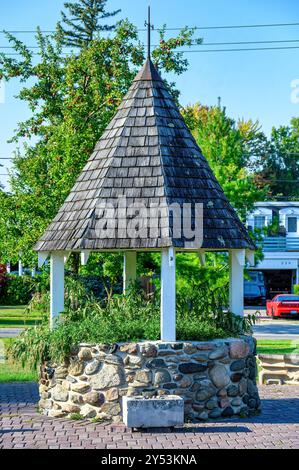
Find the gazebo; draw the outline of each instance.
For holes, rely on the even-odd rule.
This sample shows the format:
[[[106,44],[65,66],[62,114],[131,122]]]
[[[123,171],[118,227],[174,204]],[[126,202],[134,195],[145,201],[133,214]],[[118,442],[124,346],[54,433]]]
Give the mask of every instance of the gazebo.
[[[36,245],[40,266],[50,256],[51,282],[51,326],[64,308],[64,266],[67,256],[72,252],[81,253],[81,262],[85,265],[91,252],[124,252],[124,292],[130,282],[136,278],[136,256],[143,251],[161,251],[161,341],[176,341],[176,253],[187,251],[197,252],[203,264],[206,251],[229,252],[230,281],[229,294],[231,312],[243,316],[243,271],[246,257],[253,264],[254,244],[223,191],[186,124],[158,71],[149,57],[134,80],[120,107],[99,141],[65,202],[54,219]],[[186,218],[190,222],[188,232],[185,222]]]

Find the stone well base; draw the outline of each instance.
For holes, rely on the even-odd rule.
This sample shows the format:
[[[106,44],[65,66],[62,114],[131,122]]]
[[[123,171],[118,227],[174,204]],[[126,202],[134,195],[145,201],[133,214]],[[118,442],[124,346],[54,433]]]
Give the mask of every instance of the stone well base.
[[[122,421],[122,412],[121,405],[123,396],[142,395],[146,397],[159,396],[167,394],[178,395],[184,398],[184,411],[186,420],[204,420],[228,417],[235,415],[243,417],[260,409],[260,401],[256,384],[256,348],[255,339],[245,336],[240,339],[229,339],[206,342],[149,342],[108,345],[98,344],[81,344],[73,350],[72,355],[64,364],[46,364],[42,367],[40,383],[40,409],[50,417],[61,417],[79,414],[83,417],[104,420]]]

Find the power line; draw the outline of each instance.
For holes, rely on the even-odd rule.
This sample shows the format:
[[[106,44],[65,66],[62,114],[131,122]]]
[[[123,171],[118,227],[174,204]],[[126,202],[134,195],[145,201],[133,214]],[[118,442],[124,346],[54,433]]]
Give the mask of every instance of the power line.
[[[179,50],[176,52],[185,54],[190,53],[206,53],[233,52],[237,52],[258,51],[276,51],[281,50],[279,51],[286,50],[299,49],[299,46],[283,46],[281,47],[274,47],[252,48],[237,48],[225,49],[221,49],[191,50],[193,49],[187,50]],[[10,53],[5,55],[9,56],[18,56],[22,54],[20,53]],[[36,53],[32,53],[32,55],[38,56],[40,54]],[[71,54],[69,53],[63,52],[65,53],[60,53],[63,55]]]
[[[191,45],[198,46],[203,46],[234,45],[238,45],[259,44],[263,44],[290,43],[299,42],[299,39],[289,39],[287,40],[276,40],[254,41],[243,41],[221,42],[203,42],[202,44],[198,44],[194,42],[195,43]],[[12,46],[0,46],[0,49],[14,49],[14,47]],[[27,49],[39,49],[39,46],[26,46]],[[161,45],[159,44],[154,44],[153,47],[158,47]],[[71,53],[69,52],[64,52],[67,53]]]
[[[186,53],[200,53],[221,52],[233,52],[244,51],[242,52],[251,51],[257,51],[278,50],[284,50],[299,49],[299,46],[283,46],[285,47],[280,47],[250,48],[243,48],[223,49],[214,49],[198,50],[194,50],[190,49],[190,50],[179,51],[177,52]]]
[[[189,26],[189,27],[196,30],[200,30],[223,29],[238,29],[257,28],[280,27],[286,27],[299,26],[298,22],[293,23],[283,23],[261,24],[237,25],[226,25],[204,26],[193,26],[195,27]],[[2,30],[4,31],[0,31],[0,34],[5,34],[6,32],[12,34],[33,34],[37,32],[36,30],[10,30],[6,31]],[[185,28],[186,26],[181,27],[171,28],[165,28],[166,31],[179,31]],[[41,30],[41,33],[55,33],[57,30]],[[148,31],[144,27],[137,30],[140,31]],[[154,28],[155,31],[158,31],[164,28],[161,27],[159,28]]]

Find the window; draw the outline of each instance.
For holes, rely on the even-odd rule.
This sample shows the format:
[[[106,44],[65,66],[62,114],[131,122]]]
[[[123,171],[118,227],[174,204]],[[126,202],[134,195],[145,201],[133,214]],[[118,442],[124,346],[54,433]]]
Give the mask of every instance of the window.
[[[265,226],[265,216],[255,216],[254,219],[254,228],[257,229],[263,229]]]
[[[297,231],[297,217],[288,217],[288,232],[291,233],[296,233]]]

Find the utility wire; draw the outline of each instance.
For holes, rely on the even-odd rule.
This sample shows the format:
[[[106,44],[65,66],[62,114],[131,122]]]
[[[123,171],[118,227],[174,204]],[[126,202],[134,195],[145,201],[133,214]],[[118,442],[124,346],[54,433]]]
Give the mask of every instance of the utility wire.
[[[213,49],[191,50],[193,49],[187,50],[179,50],[176,52],[185,54],[190,53],[213,53],[218,52],[216,53],[223,52],[237,52],[258,51],[271,51],[299,49],[299,46],[284,46],[280,47],[272,47],[250,48],[242,48],[220,49]],[[8,53],[7,56],[17,56],[22,55],[21,53]],[[32,53],[33,56],[37,56],[40,54],[36,53]],[[62,55],[72,54],[70,53],[69,53],[63,52]]]
[[[257,28],[280,27],[284,27],[299,26],[299,23],[295,22],[296,23],[284,23],[262,24],[236,25],[228,25],[206,26],[193,26],[195,27],[190,26],[190,28],[197,30],[202,30],[225,29],[238,29]],[[9,30],[8,33],[13,34],[32,34],[38,32],[35,30]],[[186,26],[181,27],[173,28],[165,28],[166,31],[179,31],[185,28]],[[55,33],[57,30],[42,30],[41,33]],[[142,28],[137,31],[148,31],[144,28]],[[154,28],[155,31],[158,31],[164,28]],[[5,34],[5,31],[0,31],[0,34]]]
[[[263,44],[290,43],[299,42],[299,39],[290,39],[286,40],[276,40],[254,41],[249,41],[217,42],[203,42],[202,44],[198,44],[194,42],[193,46],[202,46],[235,45],[240,45],[259,44]],[[14,47],[12,46],[0,46],[0,49],[14,49]],[[26,46],[27,49],[39,49],[39,46]],[[155,44],[151,47],[159,47],[162,45],[160,44]]]

